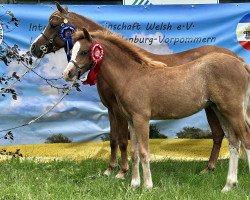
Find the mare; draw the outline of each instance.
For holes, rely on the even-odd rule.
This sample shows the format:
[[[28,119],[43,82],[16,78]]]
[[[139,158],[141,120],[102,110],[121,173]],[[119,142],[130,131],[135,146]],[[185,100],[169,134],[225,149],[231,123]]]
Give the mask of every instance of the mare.
[[[153,60],[145,55],[139,48],[120,37],[109,32],[96,32],[91,34],[85,29],[72,34],[76,42],[72,50],[72,56],[71,60],[64,71],[64,78],[68,81],[76,81],[84,73],[89,70],[97,73],[97,81],[103,79],[110,87],[114,93],[119,107],[126,119],[128,123],[131,134],[132,179],[131,184],[133,188],[138,188],[140,184],[139,161],[142,162],[144,186],[149,189],[153,187],[150,168],[149,145],[149,119],[175,119],[189,116],[209,106],[214,110],[223,128],[228,134],[228,138],[230,151],[229,168],[226,184],[222,191],[227,192],[237,185],[237,176],[239,152],[239,146],[241,142],[246,151],[250,167],[250,136],[249,119],[247,115],[247,110],[250,96],[249,73],[245,68],[247,64],[235,57],[222,53],[212,53],[204,56],[194,61],[174,67],[165,67],[164,63]],[[93,47],[97,46],[105,52],[101,58],[101,62],[96,63],[92,55]]]
[[[122,113],[119,109],[118,103],[113,92],[104,79],[99,78],[97,87],[102,103],[107,107],[110,121],[110,140],[111,154],[108,169],[103,173],[106,175],[110,175],[112,171],[117,165],[117,155],[118,145],[121,152],[121,168],[117,176],[119,178],[123,178],[129,167],[127,157],[128,133],[128,124]],[[58,31],[60,27],[66,23],[74,26],[79,29],[86,26],[91,31],[103,30],[107,30],[107,29],[93,21],[85,17],[72,12],[68,12],[67,6],[65,9],[58,3],[56,3],[57,11],[53,12],[49,18],[49,22],[42,34],[38,36],[31,46],[31,53],[36,57],[41,57],[48,53],[56,51],[59,49],[64,47],[64,43],[58,36]],[[169,67],[172,67],[183,64],[201,57],[212,52],[219,52],[231,55],[242,60],[242,59],[232,52],[226,49],[214,46],[204,46],[176,54],[164,55],[156,55],[139,48],[146,55],[152,59],[160,61],[164,63]],[[205,108],[207,119],[212,131],[213,141],[213,146],[209,160],[206,169],[203,171],[209,171],[214,169],[218,158],[224,133],[220,125],[219,121],[212,108],[209,106]]]

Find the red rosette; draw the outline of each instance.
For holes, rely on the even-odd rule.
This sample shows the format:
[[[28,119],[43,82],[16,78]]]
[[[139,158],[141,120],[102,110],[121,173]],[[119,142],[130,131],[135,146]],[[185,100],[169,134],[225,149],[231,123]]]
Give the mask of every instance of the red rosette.
[[[99,42],[95,42],[92,46],[91,49],[90,58],[94,63],[98,65],[101,64],[102,61],[104,56],[104,50],[102,46]]]
[[[96,83],[96,77],[98,73],[100,70],[100,66],[102,61],[104,57],[104,50],[102,46],[99,42],[95,42],[91,47],[90,52],[90,58],[93,62],[92,69],[91,67],[89,74],[88,72],[87,80],[86,80],[82,82],[85,86],[87,84],[91,85],[95,85]]]

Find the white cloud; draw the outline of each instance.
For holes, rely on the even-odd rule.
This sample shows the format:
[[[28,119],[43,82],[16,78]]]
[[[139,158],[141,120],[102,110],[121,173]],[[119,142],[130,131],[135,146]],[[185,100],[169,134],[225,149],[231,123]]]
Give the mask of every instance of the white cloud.
[[[54,115],[52,114],[57,113],[61,114],[59,113],[64,112],[68,110],[73,106],[69,104],[64,100],[63,100],[58,104],[57,104],[55,108],[52,109],[49,115]],[[44,113],[52,107],[58,102],[59,98],[58,99],[54,99],[54,101],[49,104],[50,103],[45,104],[48,106],[44,106],[43,109],[43,113]]]
[[[51,53],[46,55],[41,64],[42,66],[37,69],[36,71],[40,74],[41,74],[47,78],[57,78],[62,77],[63,72],[67,65],[68,64],[65,52],[64,53],[64,49],[60,49],[55,53]]]
[[[37,113],[41,112],[41,108],[43,107],[43,102],[47,103],[43,97],[31,96],[25,96],[25,97],[18,95],[17,98],[17,100],[13,100],[12,98],[5,99],[4,104],[1,104],[5,106],[1,109],[2,114],[12,114]]]
[[[59,93],[58,89],[52,87],[48,85],[41,85],[39,88],[39,89],[43,95],[49,96],[50,98],[54,98],[54,96],[58,96],[59,94]]]
[[[13,72],[17,72],[17,73],[19,76],[28,70],[27,68],[20,63],[17,63],[19,62],[15,60],[11,62],[10,62],[7,68],[8,72],[7,74],[10,76],[11,76]],[[19,52],[20,55],[24,54],[29,50],[25,49],[21,49]]]
[[[9,99],[6,99],[5,102],[7,102],[8,105],[6,105],[2,108],[1,112],[4,114],[7,113],[7,114],[12,113],[17,113],[22,109],[23,105],[23,101],[22,97],[20,97],[18,96],[17,100],[11,99],[13,98]]]
[[[163,35],[161,32],[158,32],[154,34],[148,34],[148,35],[143,32],[144,33],[138,34],[134,34],[129,38],[133,38],[133,42],[140,47],[150,52],[157,54],[170,54],[174,52],[169,48],[168,44],[164,43],[160,43],[159,38],[161,37],[162,39]]]
[[[45,55],[45,57],[40,60],[40,59],[36,60],[36,58],[32,58],[34,62],[33,65],[28,67],[32,67],[36,65],[39,65],[33,70],[36,72],[40,75],[48,79],[52,79],[57,78],[55,79],[62,77],[63,72],[67,65],[67,61],[66,56],[64,49],[61,49],[55,53],[52,53]],[[7,69],[8,70],[7,75],[11,76],[13,72],[17,72],[17,75],[20,76],[28,70],[23,64],[19,63],[16,61],[12,61],[9,65]],[[40,84],[42,79],[30,71],[22,80],[31,80],[33,84],[34,83],[36,82]],[[29,50],[27,49],[22,49],[19,54],[23,54]]]

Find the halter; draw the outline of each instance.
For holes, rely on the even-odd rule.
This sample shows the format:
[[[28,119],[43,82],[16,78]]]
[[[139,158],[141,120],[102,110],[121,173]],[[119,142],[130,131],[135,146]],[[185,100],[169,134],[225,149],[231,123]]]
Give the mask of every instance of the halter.
[[[73,63],[76,68],[77,68],[78,74],[78,79],[80,79],[80,75],[81,71],[85,68],[87,68],[86,71],[90,69],[95,65],[92,64],[94,64],[92,60],[91,60],[87,63],[82,66],[79,66],[75,61],[71,60],[69,62]]]
[[[57,47],[53,45],[54,41],[57,36],[57,35],[52,38],[49,39],[44,33],[41,33],[44,38],[48,41],[48,44],[44,45],[42,45],[41,44],[40,49],[43,53],[44,54],[45,54],[49,51],[47,50],[52,47],[54,53],[56,51]]]
[[[95,85],[96,83],[96,77],[100,70],[100,66],[104,57],[104,50],[102,46],[99,42],[94,42],[91,47],[89,51],[87,51],[87,54],[89,54],[90,61],[82,66],[80,67],[75,61],[71,60],[69,61],[74,64],[74,65],[77,69],[78,73],[78,79],[80,79],[81,73],[81,72],[85,67],[87,72],[89,70],[91,71],[88,73],[87,80],[86,80],[82,82],[85,86],[87,84],[91,85]]]
[[[52,38],[50,38],[43,33],[43,32],[41,33],[44,38],[48,41],[48,44],[40,46],[40,50],[45,54],[47,53],[49,48],[51,48],[54,50],[51,52],[55,52],[57,49],[58,48],[54,45],[54,41],[58,36],[64,43],[64,47],[68,62],[70,61],[71,57],[70,50],[71,50],[73,46],[72,39],[72,34],[76,29],[77,28],[72,25],[67,24],[68,22],[69,21],[65,18],[59,29],[57,34]],[[61,18],[63,18],[60,16],[56,16]],[[69,14],[68,12],[67,16]]]

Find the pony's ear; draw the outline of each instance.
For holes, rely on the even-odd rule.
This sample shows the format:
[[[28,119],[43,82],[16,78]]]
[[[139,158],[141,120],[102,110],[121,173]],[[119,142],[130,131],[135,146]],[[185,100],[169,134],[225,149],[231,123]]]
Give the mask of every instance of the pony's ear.
[[[64,9],[68,14],[68,6],[66,5]]]
[[[82,29],[84,36],[84,38],[90,40],[88,41],[92,41],[92,38],[90,34],[86,28],[84,26]]]
[[[65,9],[56,1],[55,0],[55,5],[56,5],[59,12],[66,14],[68,13],[68,8],[66,5]]]

